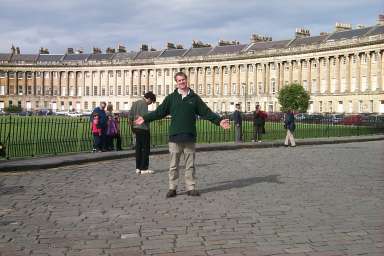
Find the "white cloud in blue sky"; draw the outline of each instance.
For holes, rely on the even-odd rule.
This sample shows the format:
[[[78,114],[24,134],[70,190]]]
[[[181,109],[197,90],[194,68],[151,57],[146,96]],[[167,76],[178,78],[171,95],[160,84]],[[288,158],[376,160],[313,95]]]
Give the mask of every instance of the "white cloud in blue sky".
[[[297,0],[273,0],[263,1],[241,0],[215,0],[211,1],[203,0],[144,0],[140,1],[122,0],[0,0],[0,22],[2,29],[2,34],[0,40],[0,53],[9,52],[12,44],[20,47],[23,53],[37,53],[39,48],[43,46],[49,49],[51,53],[64,53],[68,47],[82,48],[87,52],[91,52],[93,46],[104,49],[108,47],[114,47],[119,43],[124,44],[128,49],[137,51],[142,43],[146,43],[155,48],[159,49],[164,48],[166,42],[173,42],[182,44],[186,47],[190,47],[192,40],[201,40],[215,45],[219,39],[232,40],[238,40],[242,43],[248,43],[252,33],[270,36],[275,40],[292,38],[296,27],[303,27],[311,30],[311,35],[316,35],[323,31],[332,32],[336,22],[350,23],[354,25],[362,24],[370,26],[376,24],[378,15],[384,13],[384,0],[325,0],[321,1]]]

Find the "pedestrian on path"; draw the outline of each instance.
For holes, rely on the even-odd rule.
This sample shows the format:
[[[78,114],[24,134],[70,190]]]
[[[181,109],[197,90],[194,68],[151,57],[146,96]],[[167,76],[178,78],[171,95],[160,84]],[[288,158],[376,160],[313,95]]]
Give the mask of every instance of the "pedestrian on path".
[[[152,170],[148,169],[149,165],[150,143],[150,130],[149,121],[144,122],[139,124],[133,122],[137,117],[145,115],[148,113],[148,106],[155,102],[156,102],[156,95],[150,91],[144,94],[143,98],[133,103],[131,109],[130,116],[129,114],[130,121],[133,125],[132,127],[132,131],[135,135],[136,139],[135,141],[136,159],[136,174],[151,174],[155,172]]]
[[[92,116],[91,129],[93,137],[93,142],[94,140],[93,147],[93,152],[101,152],[102,149],[101,142],[102,129],[100,128],[99,115],[99,114],[95,112]]]
[[[253,142],[261,142],[262,136],[262,134],[265,134],[265,121],[267,117],[267,114],[263,111],[260,109],[260,105],[256,105],[255,111],[253,113]]]
[[[295,119],[292,110],[288,110],[286,114],[285,113],[284,123],[284,127],[287,131],[286,137],[285,139],[284,146],[288,147],[290,143],[291,147],[295,147],[296,145],[293,134],[295,130],[296,126],[295,125]]]
[[[95,108],[92,113],[91,116],[90,121],[92,124],[93,118],[95,113],[97,113],[99,120],[99,128],[101,129],[100,142],[101,151],[106,151],[106,140],[107,120],[107,116],[105,110],[106,106],[106,102],[102,101],[101,103],[100,101],[100,106]]]
[[[235,142],[238,143],[242,142],[242,114],[240,110],[241,110],[240,105],[238,102],[235,106],[236,109],[235,110],[233,114],[233,118],[235,125]]]
[[[198,115],[227,130],[230,126],[228,119],[223,119],[212,111],[194,91],[188,87],[187,76],[184,72],[177,72],[174,77],[177,87],[173,93],[169,94],[155,111],[139,117],[135,120],[135,124],[140,125],[144,123],[164,118],[168,115],[172,117],[169,132],[169,145],[170,157],[169,180],[169,190],[166,195],[167,198],[176,196],[179,176],[179,164],[181,155],[183,154],[186,162],[185,181],[187,195],[192,196],[200,196],[200,192],[196,189],[195,162],[196,124],[196,117]]]

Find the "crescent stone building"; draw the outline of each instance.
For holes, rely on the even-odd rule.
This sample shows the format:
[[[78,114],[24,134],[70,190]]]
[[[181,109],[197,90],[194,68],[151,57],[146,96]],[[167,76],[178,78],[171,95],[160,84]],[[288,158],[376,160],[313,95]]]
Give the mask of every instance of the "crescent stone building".
[[[27,110],[51,109],[53,111],[90,111],[102,101],[111,102],[117,111],[129,110],[132,103],[148,91],[153,91],[157,96],[158,101],[154,107],[176,88],[173,77],[176,72],[183,71],[188,75],[190,87],[195,90],[215,112],[233,111],[236,103],[242,104],[243,110],[252,111],[258,103],[265,111],[279,111],[277,95],[281,87],[291,83],[300,83],[311,94],[309,112],[324,113],[384,113],[384,77],[383,62],[384,40],[384,16],[380,14],[378,24],[372,26],[352,28],[350,24],[336,23],[335,31],[313,36],[305,29],[297,29],[292,39],[274,41],[269,37],[252,35],[250,43],[242,44],[236,41],[221,41],[215,46],[194,41],[191,48],[185,49],[181,46],[168,43],[166,49],[160,50],[151,49],[144,44],[138,52],[127,52],[123,46],[113,49],[108,48],[105,54],[95,47],[93,53],[85,53],[68,48],[67,54],[49,54],[48,50],[41,48],[39,54],[21,54],[19,48],[12,47],[12,53],[0,53],[0,109],[16,104]]]

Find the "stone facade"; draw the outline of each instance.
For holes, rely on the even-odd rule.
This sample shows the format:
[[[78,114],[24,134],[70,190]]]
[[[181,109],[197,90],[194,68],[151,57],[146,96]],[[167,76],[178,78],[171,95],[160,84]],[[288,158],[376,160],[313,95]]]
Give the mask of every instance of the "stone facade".
[[[384,113],[384,24],[365,28],[349,29],[313,37],[309,36],[309,31],[300,34],[296,30],[296,37],[290,40],[272,41],[266,37],[253,37],[253,42],[243,45],[233,42],[212,47],[206,44],[200,47],[197,43],[190,49],[173,48],[171,43],[166,50],[154,51],[143,48],[140,52],[96,53],[91,54],[75,53],[59,55],[36,54],[0,54],[0,109],[12,104],[19,105],[27,110],[50,109],[54,111],[89,111],[102,101],[111,102],[118,111],[129,110],[132,103],[149,90],[157,94],[158,102],[175,89],[174,74],[180,70],[187,73],[190,85],[215,112],[233,111],[235,103],[240,103],[246,111],[254,110],[255,105],[260,104],[265,111],[279,111],[279,105],[276,97],[280,88],[291,83],[301,83],[311,96],[309,112],[359,113],[368,112]]]

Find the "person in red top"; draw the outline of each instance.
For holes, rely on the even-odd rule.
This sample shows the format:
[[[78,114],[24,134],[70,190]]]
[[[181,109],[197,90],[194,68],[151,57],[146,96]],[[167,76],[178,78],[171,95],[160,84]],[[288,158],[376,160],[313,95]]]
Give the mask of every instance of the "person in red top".
[[[261,142],[261,137],[265,132],[265,121],[267,117],[267,115],[264,111],[260,110],[260,106],[256,104],[256,108],[253,114],[253,123],[254,127],[253,138],[252,142]]]
[[[99,114],[95,112],[94,114],[93,112],[93,116],[91,124],[91,129],[93,136],[94,143],[93,146],[93,152],[100,152],[102,149],[101,139],[102,133],[102,129],[100,126],[100,121]]]

